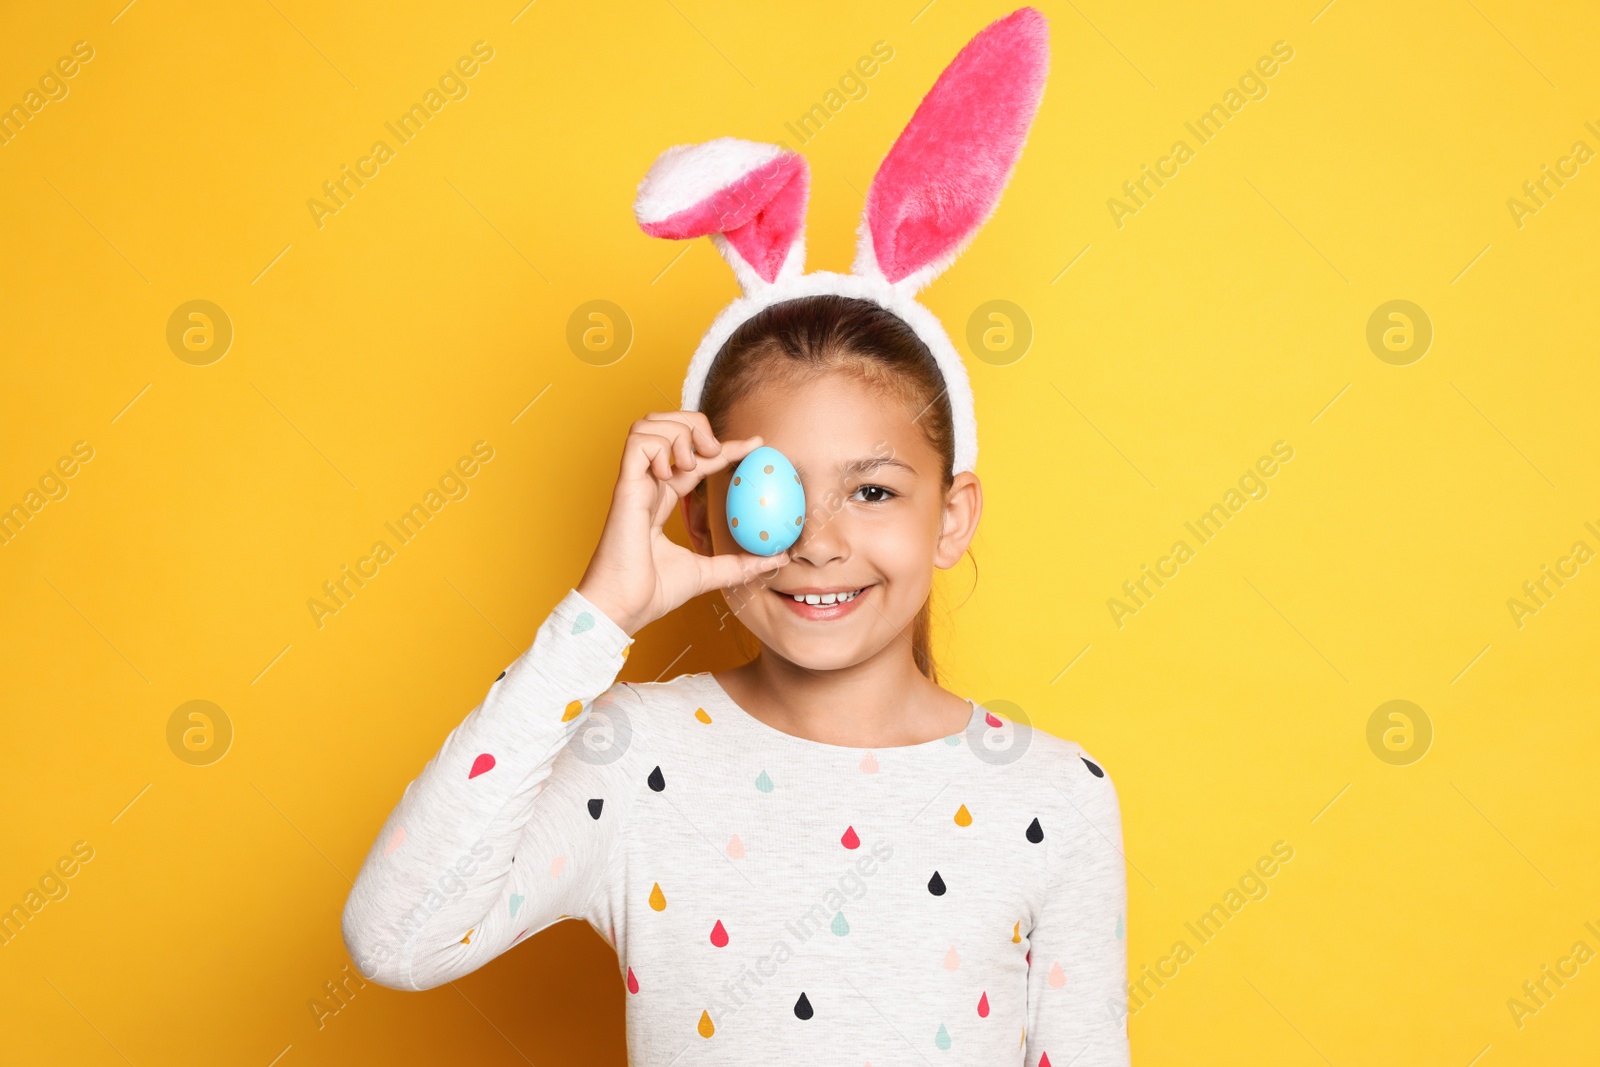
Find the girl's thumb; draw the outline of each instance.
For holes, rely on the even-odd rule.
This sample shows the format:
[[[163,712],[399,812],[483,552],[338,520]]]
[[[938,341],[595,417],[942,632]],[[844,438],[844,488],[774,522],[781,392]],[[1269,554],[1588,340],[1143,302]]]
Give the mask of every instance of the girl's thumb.
[[[764,575],[771,574],[791,560],[786,551],[769,557],[746,553],[727,554],[710,557],[713,567],[713,579],[719,588],[729,588],[737,585],[755,583]]]

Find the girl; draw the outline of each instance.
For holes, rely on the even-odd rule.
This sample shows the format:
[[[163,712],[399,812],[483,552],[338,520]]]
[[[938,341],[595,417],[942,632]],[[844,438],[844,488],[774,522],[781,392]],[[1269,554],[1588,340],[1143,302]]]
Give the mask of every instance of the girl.
[[[1076,744],[1004,719],[940,687],[928,644],[932,572],[955,565],[973,538],[982,507],[970,389],[948,337],[910,294],[944,268],[987,217],[1016,159],[1042,90],[1046,53],[1043,17],[1025,8],[980,33],[943,74],[874,178],[854,274],[800,273],[807,170],[792,152],[727,140],[666,153],[642,185],[636,209],[645,231],[675,238],[712,234],[746,290],[717,320],[691,361],[682,411],[652,413],[632,426],[602,537],[585,573],[402,796],[366,859],[343,914],[346,944],[365,975],[395,989],[425,990],[466,974],[561,918],[584,918],[618,952],[631,1064],[904,1063],[1127,1065],[1123,864],[1118,799],[1107,772]],[[743,667],[647,684],[615,683],[636,631],[698,594],[718,589],[761,650]],[[765,558],[738,549],[723,510],[734,466],[764,442],[795,462],[810,509],[791,549]],[[681,503],[693,550],[671,543],[662,526]]]

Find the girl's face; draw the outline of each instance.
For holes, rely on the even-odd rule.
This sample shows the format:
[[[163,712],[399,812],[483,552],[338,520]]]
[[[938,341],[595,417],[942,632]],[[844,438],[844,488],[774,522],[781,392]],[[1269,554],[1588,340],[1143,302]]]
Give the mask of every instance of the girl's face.
[[[797,665],[816,670],[835,670],[859,664],[881,653],[910,655],[910,627],[930,591],[934,568],[951,568],[969,545],[982,510],[981,488],[974,474],[957,475],[947,494],[941,477],[945,464],[914,420],[919,413],[846,372],[831,371],[794,384],[783,380],[757,386],[730,410],[721,436],[732,439],[757,436],[786,455],[800,474],[806,500],[806,518],[799,540],[789,549],[790,561],[775,573],[724,592],[731,608],[768,650]],[[696,552],[718,554],[741,552],[728,529],[725,506],[732,468],[708,477],[704,498],[691,494],[685,501],[687,524]],[[796,602],[796,594],[836,600],[832,605]]]

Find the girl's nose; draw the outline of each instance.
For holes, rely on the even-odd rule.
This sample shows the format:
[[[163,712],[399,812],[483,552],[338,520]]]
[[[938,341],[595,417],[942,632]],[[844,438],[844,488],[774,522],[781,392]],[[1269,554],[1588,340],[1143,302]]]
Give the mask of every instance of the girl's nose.
[[[789,550],[791,559],[802,559],[817,567],[848,558],[848,546],[841,512],[830,513],[825,505],[819,505],[810,510],[797,541]]]

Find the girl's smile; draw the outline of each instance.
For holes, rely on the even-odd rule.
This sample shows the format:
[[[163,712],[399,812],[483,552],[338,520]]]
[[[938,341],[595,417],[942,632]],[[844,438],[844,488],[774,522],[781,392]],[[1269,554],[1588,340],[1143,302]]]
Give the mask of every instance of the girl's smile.
[[[872,587],[868,586],[845,590],[812,588],[789,590],[772,589],[773,593],[784,599],[787,606],[803,619],[818,621],[827,621],[845,617],[858,606],[862,598]]]

